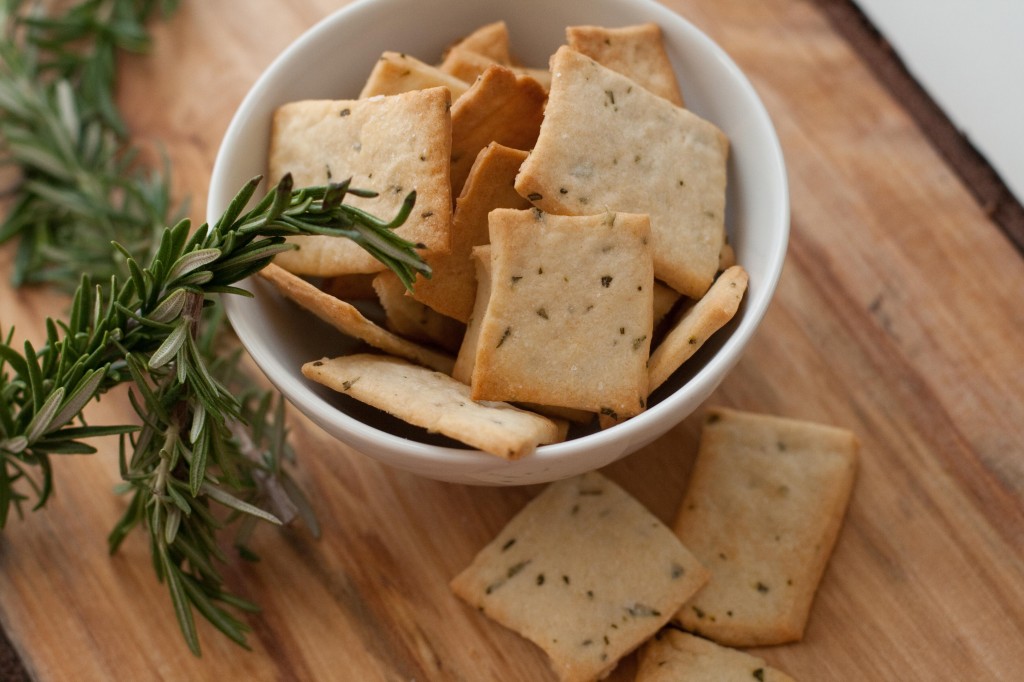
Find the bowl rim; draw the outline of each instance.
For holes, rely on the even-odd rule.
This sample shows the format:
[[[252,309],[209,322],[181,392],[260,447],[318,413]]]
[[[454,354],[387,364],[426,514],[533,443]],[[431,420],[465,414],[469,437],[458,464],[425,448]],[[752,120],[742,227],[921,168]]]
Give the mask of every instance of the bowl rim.
[[[733,83],[753,107],[748,113],[757,123],[763,156],[772,162],[765,177],[773,184],[765,190],[772,199],[774,214],[759,216],[758,221],[772,223],[779,236],[765,258],[768,276],[759,282],[755,306],[748,289],[745,314],[718,349],[683,386],[686,390],[675,390],[637,416],[606,429],[558,443],[538,446],[529,459],[550,464],[583,455],[599,443],[603,449],[615,451],[643,438],[643,431],[670,420],[674,426],[677,410],[695,395],[709,395],[739,359],[767,311],[782,272],[789,241],[790,209],[788,178],[781,144],[766,107],[747,77],[724,49],[686,18],[651,0],[632,0],[663,22],[670,22],[730,74]],[[455,466],[471,466],[475,473],[516,463],[493,457],[482,463],[479,450],[424,443],[380,429],[345,413],[304,385],[298,372],[279,375],[266,369],[274,363],[262,346],[252,343],[254,329],[248,328],[237,295],[223,298],[227,316],[244,346],[264,374],[293,405],[327,431],[365,453],[364,445],[402,451],[402,456]],[[221,210],[232,198],[223,178],[229,155],[240,144],[247,121],[290,62],[312,43],[334,32],[338,25],[375,6],[391,4],[397,0],[356,0],[321,19],[289,44],[258,77],[236,110],[223,137],[214,161],[208,200],[208,221],[217,220],[212,211]],[[387,463],[389,457],[373,456]]]

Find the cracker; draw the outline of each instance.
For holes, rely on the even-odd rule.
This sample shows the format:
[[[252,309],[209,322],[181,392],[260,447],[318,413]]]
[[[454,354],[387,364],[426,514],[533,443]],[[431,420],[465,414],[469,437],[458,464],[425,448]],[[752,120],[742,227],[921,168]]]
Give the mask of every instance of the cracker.
[[[711,572],[712,580],[675,615],[684,628],[727,646],[755,646],[780,644],[802,639],[813,598],[840,529],[854,481],[858,442],[848,430],[803,421],[720,409],[710,410],[702,432],[699,451],[674,529],[677,534]]]
[[[449,51],[439,68],[443,71],[468,83],[472,83],[490,67],[496,64],[509,67],[516,74],[533,78],[542,88],[546,92],[550,89],[551,81],[550,71],[546,69],[512,66],[506,63],[495,60],[483,54],[456,46]]]
[[[272,263],[258,273],[273,284],[282,295],[295,302],[346,335],[353,337],[381,350],[442,372],[450,373],[453,366],[452,358],[404,339],[378,326],[366,318],[352,305],[320,290],[308,282]]]
[[[705,295],[684,313],[651,354],[649,365],[649,385],[652,392],[662,384],[681,366],[700,349],[705,342],[735,316],[747,287],[748,275],[742,266],[734,265],[720,275]]]
[[[708,574],[663,523],[617,485],[596,472],[553,483],[516,515],[450,584],[455,594],[493,619],[537,644],[547,653],[557,674],[564,682],[599,679],[616,665],[617,661],[655,633],[674,610],[705,583]]]
[[[393,332],[406,338],[422,342],[431,343],[449,352],[456,353],[459,349],[466,326],[460,322],[435,311],[409,296],[405,286],[393,271],[385,271],[375,276],[372,286],[375,291],[386,316],[386,326]]]
[[[656,280],[654,285],[653,304],[653,322],[655,329],[665,319],[681,296],[678,292],[659,281]]]
[[[511,70],[495,64],[486,70],[467,92],[452,108],[451,188],[454,194],[459,195],[476,157],[485,146],[493,142],[515,149],[531,149],[537,140],[543,116],[546,92],[529,76],[517,76]]]
[[[645,88],[680,107],[684,105],[683,97],[672,65],[664,46],[660,27],[655,22],[638,25],[615,28],[608,28],[596,26],[571,26],[566,29],[567,44],[571,48],[593,59],[603,65],[632,79]]]
[[[372,284],[375,275],[371,272],[347,275],[340,275],[323,279],[319,287],[322,291],[342,300],[350,300],[373,299],[377,296]]]
[[[492,278],[490,298],[481,326],[472,383],[475,399],[518,401],[573,408],[627,417],[642,412],[647,394],[647,362],[652,331],[653,277],[648,216],[619,213],[577,217],[548,215],[536,209],[521,211],[498,208],[489,214]]]
[[[447,375],[389,356],[365,354],[357,354],[307,363],[301,368],[304,376],[389,413],[407,422],[450,437],[486,452],[512,461],[531,453],[540,444],[560,441],[566,437],[566,425],[503,403],[476,403],[469,397],[469,387]]]
[[[453,378],[471,386],[482,322],[489,302],[491,289],[491,248],[489,244],[475,247],[472,251],[471,258],[477,282],[477,287],[474,305],[452,373]]]
[[[665,628],[640,649],[635,682],[794,682],[793,678],[778,670],[767,665],[763,659],[747,653],[718,645],[708,640],[671,628]]]
[[[469,89],[469,83],[404,53],[385,51],[375,64],[359,96],[360,99],[383,95],[392,95],[435,87],[448,87],[453,102]]]
[[[531,205],[514,190],[514,179],[527,153],[492,142],[478,154],[456,204],[451,233],[451,248],[448,254],[430,254],[425,258],[433,273],[430,279],[418,278],[414,287],[414,297],[437,311],[460,321],[468,322],[476,296],[476,277],[470,254],[473,247],[489,242],[487,215],[494,208],[527,208]]]
[[[387,97],[348,101],[305,101],[286,104],[275,111],[269,156],[269,177],[275,183],[289,171],[297,187],[319,185],[352,177],[352,186],[376,191],[380,195],[371,199],[348,195],[344,201],[387,221],[398,213],[407,194],[414,189],[418,194],[413,212],[395,233],[430,250],[447,251],[450,247],[451,197],[449,177],[451,131],[448,90],[439,87]],[[301,248],[277,255],[274,262],[297,274],[323,276],[383,271],[386,267],[348,238],[321,236],[303,236],[288,238]]]
[[[517,191],[545,211],[562,214],[588,214],[607,210],[649,214],[652,226],[656,276],[677,291],[694,299],[703,295],[715,277],[724,236],[727,139],[714,125],[637,86],[633,81],[564,46],[552,57],[553,84],[539,139],[516,180]]]
[[[458,49],[483,56],[497,63],[505,65],[511,65],[513,61],[511,56],[509,31],[505,22],[500,20],[479,27],[446,50],[444,56],[447,57],[453,49]]]

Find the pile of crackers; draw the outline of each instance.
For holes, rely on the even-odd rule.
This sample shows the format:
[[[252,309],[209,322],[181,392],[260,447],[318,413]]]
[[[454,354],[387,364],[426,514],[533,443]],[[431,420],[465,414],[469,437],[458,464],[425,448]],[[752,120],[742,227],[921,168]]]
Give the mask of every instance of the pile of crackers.
[[[368,351],[312,360],[301,369],[306,377],[417,425],[508,460],[526,456],[539,445],[565,439],[573,422],[608,428],[645,410],[651,394],[737,313],[749,279],[726,240],[725,205],[729,143],[720,129],[687,109],[656,24],[620,28],[568,27],[565,44],[551,56],[549,69],[523,68],[512,56],[506,24],[497,22],[480,28],[429,63],[407,54],[385,51],[369,74],[359,99],[290,102],[274,115],[268,171],[273,182],[290,172],[298,187],[351,179],[352,186],[376,190],[377,196],[346,199],[385,220],[395,214],[410,191],[417,192],[414,211],[396,232],[419,246],[433,276],[418,279],[409,292],[383,266],[347,239],[318,236],[292,238],[297,249],[279,255],[262,274],[288,296],[341,331],[366,343]],[[386,318],[379,326],[358,311],[358,301],[378,300]]]
[[[664,524],[624,490],[597,472],[552,484],[522,510],[450,585],[455,593],[479,611],[537,644],[548,654],[553,669],[564,682],[601,680],[624,656],[639,647],[637,682],[784,682],[792,679],[739,647],[758,647],[795,642],[803,638],[813,600],[840,529],[853,486],[858,450],[856,438],[846,430],[814,423],[719,408],[707,412],[696,460],[680,507],[671,527]]]

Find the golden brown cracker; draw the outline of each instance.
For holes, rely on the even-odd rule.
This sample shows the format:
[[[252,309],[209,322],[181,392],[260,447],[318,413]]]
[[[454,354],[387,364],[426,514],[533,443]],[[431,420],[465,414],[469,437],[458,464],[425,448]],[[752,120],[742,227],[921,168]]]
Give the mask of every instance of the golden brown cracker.
[[[360,99],[383,95],[392,95],[435,87],[445,87],[449,89],[453,102],[468,90],[471,84],[405,53],[385,51],[375,64],[359,96]]]
[[[477,403],[470,398],[468,386],[445,374],[396,358],[382,355],[356,354],[306,363],[302,369],[304,376],[391,414],[407,422],[450,437],[496,456],[511,460],[520,458],[532,452],[538,445],[565,439],[566,426],[544,417],[501,403]]]
[[[459,195],[476,157],[483,148],[493,142],[515,149],[530,150],[536,142],[543,116],[546,94],[536,81],[526,76],[518,76],[505,67],[494,65],[487,69],[460,100],[452,106],[451,188],[454,195]]]
[[[794,682],[793,678],[770,666],[762,659],[754,655],[719,645],[705,639],[671,628],[665,628],[640,648],[635,682]]]
[[[727,139],[714,125],[638,86],[633,81],[564,46],[552,57],[553,84],[539,139],[516,180],[516,190],[547,212],[574,215],[599,213],[607,210],[649,214],[652,224],[656,276],[677,291],[694,299],[703,295],[716,275],[724,234]]]
[[[295,302],[346,335],[359,339],[376,348],[445,373],[450,373],[454,364],[452,358],[404,339],[378,326],[366,318],[352,305],[320,290],[308,282],[272,263],[258,273],[273,284],[282,295]]]
[[[649,222],[646,215],[611,213],[594,216],[555,216],[533,209],[524,211],[497,209],[489,213],[492,281],[489,302],[481,326],[473,378],[473,396],[479,399],[519,401],[579,409],[628,417],[643,410],[647,393],[647,362],[652,330],[653,280]]]
[[[479,27],[445,50],[445,59],[455,49],[462,50],[482,56],[502,65],[509,65],[513,63],[510,47],[510,38],[506,22],[499,20]]]
[[[433,273],[430,279],[418,278],[414,287],[414,297],[440,313],[464,322],[468,322],[476,296],[476,276],[470,254],[473,247],[489,242],[487,215],[493,208],[527,208],[531,205],[514,190],[515,175],[528,153],[491,142],[480,151],[470,171],[460,196],[457,200],[453,219],[450,252],[446,254],[428,254],[426,260]]]
[[[274,113],[269,159],[269,177],[275,183],[286,173],[291,173],[296,187],[322,185],[352,177],[352,186],[376,191],[379,195],[370,199],[348,195],[344,201],[387,221],[397,215],[408,192],[417,191],[416,205],[406,222],[395,233],[412,242],[423,244],[429,250],[446,252],[450,247],[451,199],[449,171],[451,131],[449,94],[446,88],[433,88],[393,96],[351,101],[304,101],[285,104]],[[297,274],[317,276],[378,272],[386,267],[351,240],[342,237],[304,236],[288,238],[300,248],[277,255],[275,263]]]
[[[664,45],[660,28],[655,22],[631,26],[610,28],[589,25],[567,27],[566,36],[569,47],[591,58],[605,66],[632,79],[645,88],[678,106],[684,106],[683,96],[675,73]]]
[[[373,288],[385,313],[387,327],[393,332],[405,338],[433,344],[451,353],[455,353],[459,350],[465,330],[465,324],[435,311],[409,296],[405,286],[394,272],[386,271],[376,275],[372,283]]]
[[[666,622],[670,614],[708,579],[705,571],[667,527],[620,487],[596,472],[551,484],[518,513],[450,584],[455,594],[491,618],[537,644],[548,654],[553,668],[563,682],[597,680],[611,670],[621,658],[651,636]]]
[[[700,349],[707,340],[735,316],[747,288],[748,274],[741,266],[735,264],[720,275],[705,295],[686,310],[661,342],[652,351],[649,363],[649,385],[652,392],[661,385],[681,366]]]
[[[711,572],[713,579],[674,616],[686,629],[726,646],[759,646],[801,640],[816,591],[840,529],[854,481],[858,444],[853,434],[844,429],[804,421],[717,408],[709,411],[703,428],[698,453],[674,528],[677,534]]]

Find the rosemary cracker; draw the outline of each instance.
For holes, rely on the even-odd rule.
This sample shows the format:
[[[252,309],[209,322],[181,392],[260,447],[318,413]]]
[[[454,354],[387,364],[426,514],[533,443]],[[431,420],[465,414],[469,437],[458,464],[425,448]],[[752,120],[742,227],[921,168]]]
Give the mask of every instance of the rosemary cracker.
[[[680,538],[712,573],[711,581],[675,615],[684,628],[725,645],[754,647],[801,640],[814,596],[840,528],[853,485],[858,445],[850,431],[820,424],[719,408],[709,411],[701,436],[699,451],[674,528]]]
[[[616,484],[595,472],[553,483],[519,512],[450,584],[455,594],[493,619],[539,645],[549,656],[553,668],[564,682],[597,680],[613,668],[619,660],[664,626],[669,616],[707,580],[707,572],[664,524]]]
[[[671,628],[665,628],[639,650],[637,675],[634,682],[794,682],[791,677],[767,665],[763,659],[747,653],[719,645],[705,639]]]
[[[539,133],[547,95],[538,83],[529,76],[518,76],[506,67],[493,65],[483,72],[467,93],[454,104],[451,111],[452,138],[451,147],[451,192],[458,197],[479,152],[487,145],[496,142],[511,148],[528,150],[534,146]]]
[[[495,208],[529,208],[530,204],[514,190],[514,178],[528,153],[491,142],[478,153],[456,204],[451,232],[451,248],[448,254],[428,254],[425,259],[433,273],[429,280],[419,276],[414,287],[414,297],[439,312],[464,322],[468,321],[473,308],[477,287],[474,267],[469,255],[474,246],[488,243],[488,213]]]
[[[719,275],[706,294],[692,305],[680,318],[657,347],[652,351],[648,367],[649,375],[649,387],[652,392],[663,383],[713,335],[735,316],[747,286],[748,276],[742,266],[734,265]]]
[[[301,371],[308,378],[389,413],[407,422],[450,437],[502,458],[513,460],[532,452],[538,444],[556,442],[565,438],[568,425],[501,403],[478,403],[470,399],[468,386],[444,374],[389,356],[365,354],[356,354],[330,359],[324,359],[304,364]]]
[[[385,323],[389,330],[403,337],[413,340],[433,344],[448,352],[455,353],[459,350],[465,330],[465,325],[459,321],[443,315],[428,307],[409,296],[406,288],[396,274],[389,270],[375,275],[372,286],[385,313]]]
[[[607,210],[649,214],[652,228],[656,276],[677,291],[694,299],[704,295],[716,274],[724,236],[727,139],[714,125],[637,85],[634,81],[563,45],[551,59],[553,82],[538,141],[517,177],[516,190],[546,212],[565,214],[591,214]]]
[[[590,216],[549,216],[538,209],[524,210],[496,209],[489,214],[492,278],[490,297],[481,326],[472,381],[474,399],[519,401],[579,409],[624,417],[642,412],[647,395],[647,363],[652,332],[653,276],[648,216],[613,212]]]
[[[567,46],[603,65],[632,79],[645,88],[678,106],[684,106],[683,97],[672,65],[664,46],[660,27],[655,22],[638,25],[615,28],[608,28],[596,26],[571,26],[566,29]]]
[[[452,358],[403,338],[378,326],[366,318],[353,306],[322,291],[310,283],[274,264],[269,264],[258,273],[273,284],[282,295],[294,301],[346,335],[359,339],[376,348],[442,372],[450,373],[453,365]]]
[[[490,297],[491,285],[491,248],[489,244],[483,244],[472,249],[471,258],[477,282],[478,282],[474,305],[456,360],[452,373],[453,378],[471,386],[481,326]]]
[[[429,250],[448,251],[452,205],[449,177],[451,128],[449,91],[445,88],[432,88],[392,96],[350,101],[301,101],[283,105],[274,114],[269,157],[269,176],[274,183],[289,171],[297,186],[317,186],[351,177],[353,187],[374,188],[380,195],[371,199],[348,195],[345,202],[387,220],[398,213],[407,194],[414,189],[417,193],[415,209],[396,233],[411,242],[422,244]],[[304,275],[325,276],[382,271],[386,267],[350,239],[322,236],[288,238],[301,248],[279,254],[274,261],[289,271]]]
[[[453,102],[468,90],[470,84],[454,76],[404,53],[385,51],[374,66],[359,96],[360,99],[383,95],[392,95],[435,87],[448,87]]]
[[[654,284],[653,301],[653,324],[656,328],[662,320],[663,321],[681,297],[680,294],[670,287],[656,280]]]

